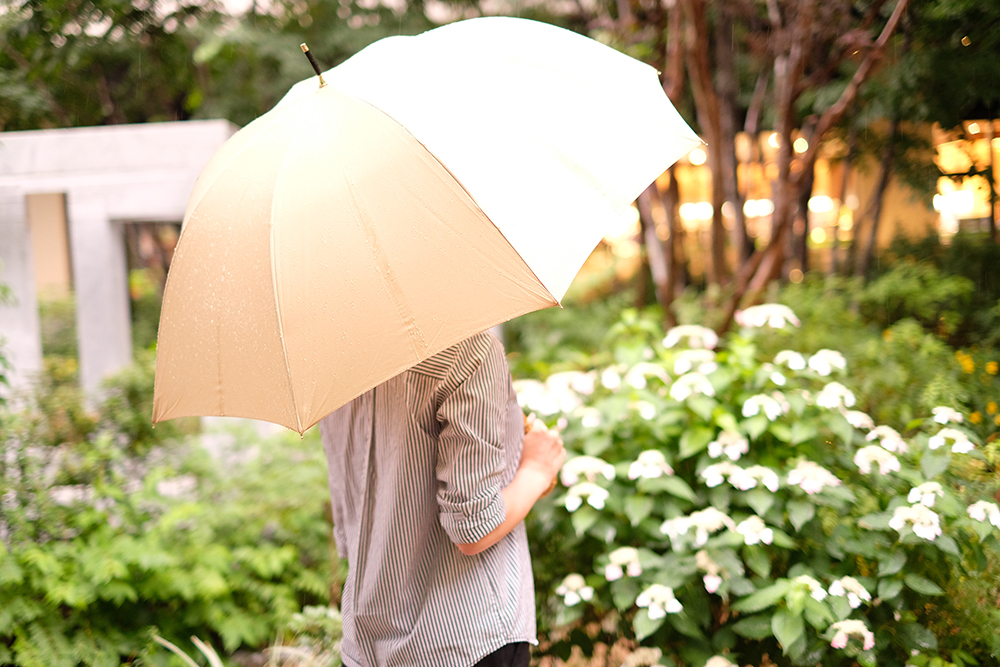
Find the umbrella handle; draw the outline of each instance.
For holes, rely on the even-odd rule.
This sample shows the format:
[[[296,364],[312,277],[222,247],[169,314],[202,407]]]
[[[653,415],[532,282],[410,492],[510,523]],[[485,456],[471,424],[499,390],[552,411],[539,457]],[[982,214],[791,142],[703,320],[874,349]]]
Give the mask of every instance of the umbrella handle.
[[[299,45],[318,77],[321,89],[327,85],[322,75],[320,67],[305,42]]]
[[[543,493],[541,497],[548,496],[555,488],[557,484],[558,479],[558,475],[553,478],[547,490]],[[531,423],[529,419],[528,415],[524,415],[524,431],[526,435],[531,429]]]

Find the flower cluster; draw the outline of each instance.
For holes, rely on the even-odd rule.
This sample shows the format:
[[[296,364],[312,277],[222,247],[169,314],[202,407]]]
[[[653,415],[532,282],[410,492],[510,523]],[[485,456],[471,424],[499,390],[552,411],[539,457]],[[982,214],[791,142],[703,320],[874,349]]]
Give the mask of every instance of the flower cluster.
[[[709,507],[703,510],[697,511],[689,515],[665,521],[660,528],[661,532],[671,538],[675,545],[680,537],[686,535],[692,528],[695,533],[695,545],[699,547],[704,545],[708,540],[710,534],[718,531],[723,528],[736,529],[735,522],[727,515],[713,507]]]
[[[612,581],[622,578],[625,573],[630,577],[636,577],[642,574],[642,570],[637,549],[630,547],[622,547],[612,551],[609,555],[609,563],[605,569],[605,577],[608,581]]]
[[[783,328],[787,322],[796,326],[800,326],[800,321],[789,307],[774,303],[755,306],[737,312],[734,319],[742,327],[758,328],[766,326],[773,328]]]
[[[733,461],[739,460],[742,455],[749,452],[749,441],[738,432],[723,430],[718,435],[715,440],[708,443],[708,453],[711,458],[719,458],[724,455]]]
[[[849,605],[853,609],[859,607],[863,602],[870,602],[872,599],[870,592],[859,582],[854,577],[846,576],[833,582],[828,590],[829,595],[837,597],[842,597],[846,595]]]
[[[893,516],[889,522],[889,526],[898,532],[902,532],[905,526],[909,523],[914,534],[926,540],[931,541],[942,534],[939,515],[923,504],[916,504],[908,506],[900,506],[895,509]]]
[[[994,526],[1000,528],[1000,508],[996,503],[988,501],[978,501],[967,507],[967,513],[971,518],[981,522],[986,521],[988,517],[990,523]]]
[[[820,492],[827,487],[840,486],[841,480],[824,468],[814,462],[806,460],[800,460],[795,468],[788,474],[787,483],[792,486],[798,486],[808,494],[812,495]]]
[[[682,604],[676,599],[672,588],[659,584],[654,584],[639,594],[636,600],[636,605],[648,609],[649,618],[654,619],[663,618],[668,613],[679,613],[684,610]]]
[[[578,573],[574,573],[566,576],[560,586],[555,589],[556,594],[562,596],[567,606],[573,606],[582,601],[588,601],[592,599],[594,594],[594,589],[586,584],[584,577]]]
[[[673,475],[674,471],[666,460],[664,454],[658,450],[646,450],[641,452],[635,461],[630,464],[629,468],[628,477],[633,480],[641,478],[651,479],[667,475]]]
[[[861,639],[863,643],[863,650],[871,650],[875,644],[875,639],[874,635],[863,621],[857,620],[844,620],[833,624],[831,628],[835,633],[830,645],[835,648],[841,649],[847,646],[849,638],[853,637]]]
[[[777,473],[772,469],[764,466],[756,465],[745,469],[728,461],[724,461],[720,463],[709,465],[702,471],[701,475],[708,487],[717,487],[726,479],[735,488],[744,491],[754,488],[760,483],[773,493],[779,489],[779,478]]]

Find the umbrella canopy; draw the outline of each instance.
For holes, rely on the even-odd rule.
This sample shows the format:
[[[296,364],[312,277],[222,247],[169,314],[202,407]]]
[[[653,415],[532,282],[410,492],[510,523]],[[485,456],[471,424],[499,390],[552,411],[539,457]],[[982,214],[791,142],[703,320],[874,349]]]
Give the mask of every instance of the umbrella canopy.
[[[481,18],[456,23],[415,36],[381,39],[323,76],[328,86],[313,78],[295,85],[278,105],[233,136],[207,164],[192,193],[166,285],[158,339],[153,421],[196,415],[244,416],[275,422],[301,432],[358,395],[466,337],[521,314],[558,304],[576,273],[608,229],[653,179],[700,142],[666,99],[654,69],[586,37],[546,24],[514,18]]]

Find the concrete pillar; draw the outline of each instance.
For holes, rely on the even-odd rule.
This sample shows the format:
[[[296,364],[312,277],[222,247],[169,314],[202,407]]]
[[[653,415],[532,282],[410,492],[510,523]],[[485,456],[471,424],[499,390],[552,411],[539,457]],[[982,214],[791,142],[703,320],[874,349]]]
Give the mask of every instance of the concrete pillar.
[[[127,266],[123,229],[121,225],[108,219],[105,195],[99,192],[92,193],[81,187],[67,193],[67,202],[72,270],[76,301],[77,327],[81,387],[91,395],[106,376],[131,363],[131,332]]]
[[[16,187],[0,187],[0,284],[6,285],[13,293],[14,303],[0,304],[0,335],[5,355],[12,367],[9,372],[10,389],[6,390],[0,385],[0,391],[16,392],[26,388],[28,384],[42,369],[42,356],[40,326],[30,235],[26,212],[25,196],[22,190]]]

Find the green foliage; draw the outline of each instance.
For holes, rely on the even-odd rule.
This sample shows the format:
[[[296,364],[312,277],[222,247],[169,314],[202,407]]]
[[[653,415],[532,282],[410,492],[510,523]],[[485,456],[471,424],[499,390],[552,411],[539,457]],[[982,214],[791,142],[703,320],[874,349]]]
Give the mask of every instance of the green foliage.
[[[527,407],[562,425],[570,457],[562,473],[564,489],[540,506],[531,529],[545,628],[600,626],[659,649],[680,665],[698,665],[721,653],[741,664],[761,664],[766,653],[776,664],[904,665],[913,653],[959,662],[987,658],[994,649],[996,620],[990,596],[999,544],[987,513],[994,511],[996,442],[987,443],[966,421],[943,425],[932,419],[932,409],[961,394],[963,381],[951,349],[910,319],[894,323],[885,337],[859,323],[859,316],[819,298],[810,300],[833,317],[825,332],[813,327],[807,312],[800,332],[810,350],[799,357],[800,331],[743,328],[713,352],[665,340],[654,321],[629,312],[608,333],[613,356],[576,372],[552,374],[544,383],[519,381],[519,394]],[[817,347],[827,335],[851,346],[852,356]],[[939,389],[919,385],[924,377],[939,372]],[[944,428],[956,429],[958,440],[937,441]],[[966,508],[980,500],[985,522]],[[835,328],[841,322],[855,322],[853,332]],[[875,421],[857,411],[856,396]],[[963,586],[975,595],[954,595]],[[876,360],[888,368],[881,377]]]
[[[145,656],[148,663],[163,664],[152,650],[152,629],[184,645],[183,638],[199,635],[231,652],[240,647],[261,648],[304,606],[328,599],[330,578],[329,528],[324,511],[327,495],[323,454],[314,431],[303,438],[290,434],[263,439],[250,430],[213,432],[182,440],[178,427],[147,427],[152,387],[152,358],[143,358],[107,385],[105,403],[94,413],[85,412],[79,396],[54,380],[34,405],[20,413],[0,412],[4,466],[0,470],[0,586],[0,663],[19,665],[120,664]],[[63,415],[57,428],[45,414]]]

